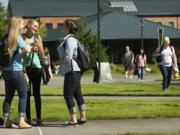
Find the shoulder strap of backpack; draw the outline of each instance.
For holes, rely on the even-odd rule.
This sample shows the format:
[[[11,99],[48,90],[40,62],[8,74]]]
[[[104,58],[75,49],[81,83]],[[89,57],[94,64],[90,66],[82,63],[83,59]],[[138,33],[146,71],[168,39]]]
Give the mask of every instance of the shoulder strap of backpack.
[[[161,45],[159,52],[160,53],[161,53],[163,49],[163,45]]]
[[[170,46],[171,52],[174,53],[174,50],[172,46]]]

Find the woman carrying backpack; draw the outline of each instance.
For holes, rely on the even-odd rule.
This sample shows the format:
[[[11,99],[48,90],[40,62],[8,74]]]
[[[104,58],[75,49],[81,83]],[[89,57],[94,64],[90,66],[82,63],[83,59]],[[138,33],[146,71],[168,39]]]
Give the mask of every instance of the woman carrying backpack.
[[[24,22],[22,18],[20,17],[15,17],[15,16],[10,19],[7,43],[9,50],[11,50],[16,49],[16,50],[12,56],[12,63],[8,66],[4,67],[3,76],[5,83],[5,99],[3,103],[4,126],[4,127],[9,128],[31,128],[32,126],[26,123],[25,120],[26,107],[27,93],[27,89],[25,79],[24,80],[23,66],[21,62],[21,57],[23,50],[25,53],[30,52],[35,48],[30,47],[30,45],[26,45],[21,35],[22,32],[24,28]],[[18,126],[12,123],[12,122],[9,118],[10,112],[10,108],[15,92],[16,88],[18,93],[19,99],[18,109],[19,113],[19,124]]]
[[[42,68],[41,64],[40,59],[44,57],[44,51],[41,37],[37,34],[36,34],[38,30],[39,24],[36,20],[30,19],[27,23],[26,29],[27,27],[27,31],[23,36],[23,37],[26,43],[30,44],[31,46],[35,46],[39,49],[35,52],[27,54],[24,59],[25,63],[26,70],[30,83],[30,90],[27,91],[27,102],[26,115],[28,123],[31,123],[31,109],[30,105],[31,89],[32,86],[33,90],[33,95],[35,100],[36,116],[36,123],[37,125],[41,125],[42,124],[41,119],[41,101],[40,88],[41,84]]]
[[[78,42],[74,35],[75,34],[77,30],[77,26],[75,21],[73,20],[66,20],[63,25],[63,31],[65,34],[66,35],[63,42],[61,44],[62,48],[59,53],[59,50],[58,49],[59,55],[64,54],[65,54],[64,58],[63,58],[58,61],[51,63],[54,65],[59,65],[60,63],[60,70],[61,74],[65,74],[64,81],[64,98],[66,102],[70,115],[70,122],[66,123],[69,125],[75,126],[79,124],[83,124],[86,123],[85,108],[84,98],[83,98],[81,90],[81,83],[80,85],[81,79],[81,71],[77,63],[73,58],[73,57],[77,57],[77,54]],[[80,114],[80,118],[78,121],[77,118],[76,113],[77,111],[75,106],[74,97],[77,102],[79,108]]]
[[[177,60],[174,48],[171,46],[170,45],[170,41],[169,37],[164,37],[164,39],[163,46],[161,46],[158,48],[157,48],[155,56],[157,57],[157,56],[159,57],[160,55],[161,58],[158,64],[159,64],[160,70],[162,74],[163,78],[162,87],[163,87],[163,91],[166,92],[168,91],[169,86],[171,82],[172,73],[173,65],[175,66],[176,70],[178,70],[177,65]]]

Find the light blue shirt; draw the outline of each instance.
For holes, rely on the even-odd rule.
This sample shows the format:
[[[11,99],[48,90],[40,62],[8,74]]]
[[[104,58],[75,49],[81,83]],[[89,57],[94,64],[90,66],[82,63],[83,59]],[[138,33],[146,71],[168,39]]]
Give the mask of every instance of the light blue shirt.
[[[58,50],[59,56],[61,53],[64,54],[64,58],[63,59],[65,62],[65,64],[60,65],[60,74],[64,75],[65,74],[72,71],[81,71],[77,63],[73,58],[73,57],[77,57],[77,52],[78,42],[76,38],[74,38],[74,35],[70,34],[66,36],[60,46],[62,46],[65,42],[65,48],[60,50],[61,49],[58,49],[60,47],[57,48]]]
[[[18,46],[17,47],[18,51],[14,57],[14,59],[11,65],[7,67],[4,68],[4,70],[11,71],[18,71],[23,70],[23,66],[21,62],[21,58],[22,50],[25,46],[25,42],[22,37],[23,36],[18,36],[17,41]]]

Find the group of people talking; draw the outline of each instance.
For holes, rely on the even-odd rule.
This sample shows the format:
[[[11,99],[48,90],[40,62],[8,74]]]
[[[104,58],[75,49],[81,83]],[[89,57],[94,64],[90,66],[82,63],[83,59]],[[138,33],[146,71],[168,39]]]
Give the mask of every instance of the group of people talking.
[[[41,110],[41,96],[40,92],[42,72],[42,68],[45,58],[45,54],[41,36],[37,34],[38,29],[39,25],[38,21],[32,19],[28,21],[26,26],[22,17],[15,16],[10,18],[8,30],[7,35],[7,45],[9,50],[16,50],[12,55],[13,59],[11,64],[3,68],[3,76],[5,87],[5,98],[3,104],[4,127],[9,128],[17,128],[24,129],[32,127],[31,109],[30,105],[31,89],[28,88],[28,83],[30,83],[30,88],[32,87],[33,94],[35,102],[36,116],[36,125],[42,125]],[[66,35],[63,42],[65,43],[66,47],[65,51],[66,53],[64,60],[53,62],[53,66],[58,65],[63,65],[70,70],[65,73],[64,86],[64,97],[69,111],[70,117],[70,121],[66,124],[74,126],[86,123],[85,109],[85,105],[83,97],[81,91],[80,78],[81,80],[81,71],[76,62],[77,61],[72,61],[72,57],[77,54],[77,42],[76,38],[69,35],[74,35],[77,30],[76,21],[70,20],[65,20],[63,27],[64,34]],[[18,106],[18,124],[14,124],[10,118],[10,110],[12,101],[16,90],[18,94],[19,99]],[[77,113],[75,105],[74,98],[76,100],[80,111],[80,119],[77,119],[76,113]],[[25,78],[27,74],[28,79]]]

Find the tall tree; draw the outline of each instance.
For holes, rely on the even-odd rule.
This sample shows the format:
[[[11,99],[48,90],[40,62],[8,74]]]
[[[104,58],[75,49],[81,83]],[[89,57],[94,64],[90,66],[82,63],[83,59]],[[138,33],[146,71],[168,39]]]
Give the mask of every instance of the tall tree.
[[[0,40],[2,37],[6,32],[7,31],[8,19],[7,9],[1,4],[3,3],[0,3]]]
[[[95,65],[98,58],[98,46],[97,33],[93,32],[88,26],[87,22],[85,18],[81,18],[78,22],[78,31],[76,33],[77,38],[86,46],[89,51],[90,55],[91,63],[92,66]],[[100,52],[101,56],[100,60],[103,61],[108,61],[108,57],[106,53],[106,48],[101,45],[103,44],[100,44],[101,48]]]

